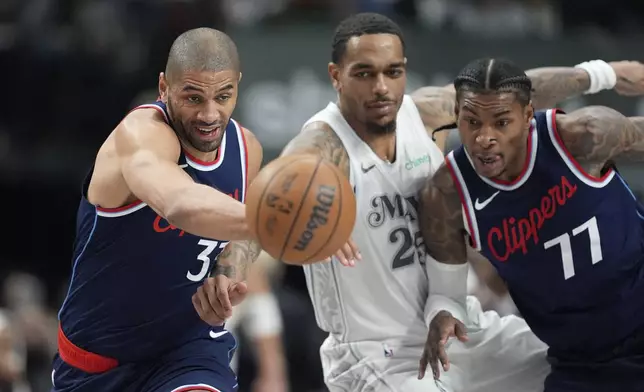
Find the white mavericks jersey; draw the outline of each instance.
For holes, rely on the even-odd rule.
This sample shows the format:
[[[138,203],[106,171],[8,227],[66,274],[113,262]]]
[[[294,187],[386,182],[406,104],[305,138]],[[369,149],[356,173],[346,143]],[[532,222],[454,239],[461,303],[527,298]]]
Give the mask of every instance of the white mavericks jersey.
[[[325,122],[332,128],[342,141],[350,159],[350,178],[356,194],[357,215],[352,237],[361,251],[362,261],[357,262],[355,267],[345,267],[335,261],[304,266],[308,289],[314,306],[319,327],[328,332],[341,342],[352,342],[368,340],[389,341],[406,344],[423,344],[427,331],[424,320],[424,309],[429,290],[429,282],[424,264],[426,256],[422,247],[417,247],[423,242],[418,223],[419,193],[428,177],[433,175],[444,161],[443,154],[427,134],[418,111],[411,97],[405,96],[397,118],[396,145],[396,158],[394,164],[383,161],[355,133],[346,121],[335,104],[331,103],[306,122]]]

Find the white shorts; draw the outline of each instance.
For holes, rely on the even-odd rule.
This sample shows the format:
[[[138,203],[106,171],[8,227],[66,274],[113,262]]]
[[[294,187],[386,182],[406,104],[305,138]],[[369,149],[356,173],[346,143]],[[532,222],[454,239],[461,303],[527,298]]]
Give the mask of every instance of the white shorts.
[[[523,319],[515,316],[499,317],[496,312],[483,312],[476,297],[468,297],[468,312],[472,325],[468,327],[469,342],[463,343],[452,339],[448,345],[447,352],[450,359],[450,370],[446,372],[441,371],[441,380],[435,383],[429,368],[424,380],[417,380],[418,366],[423,346],[403,346],[390,343],[364,341],[352,343],[341,343],[330,335],[320,348],[325,382],[331,392],[542,392],[545,378],[551,369],[546,360],[547,346],[532,333]]]

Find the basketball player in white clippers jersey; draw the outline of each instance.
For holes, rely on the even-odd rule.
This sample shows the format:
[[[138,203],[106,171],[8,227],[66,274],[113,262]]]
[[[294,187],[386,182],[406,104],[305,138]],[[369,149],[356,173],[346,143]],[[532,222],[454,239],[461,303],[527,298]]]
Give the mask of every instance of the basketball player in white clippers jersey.
[[[337,165],[351,181],[357,198],[357,217],[352,236],[354,244],[347,244],[332,262],[304,266],[307,282],[319,326],[330,334],[321,349],[325,380],[330,392],[518,392],[541,391],[549,366],[546,361],[546,346],[534,336],[521,318],[510,316],[501,318],[494,312],[483,313],[476,298],[468,299],[468,342],[448,347],[452,367],[436,382],[430,377],[418,380],[418,365],[427,333],[427,324],[433,315],[428,299],[436,282],[430,282],[435,261],[426,258],[417,220],[418,195],[423,183],[443,162],[444,135],[434,143],[429,135],[439,126],[454,123],[454,88],[423,88],[413,98],[404,94],[406,78],[403,36],[398,26],[384,16],[368,13],[355,15],[342,22],[336,30],[329,73],[338,94],[338,102],[330,104],[306,122],[300,134],[287,145],[282,155],[311,154],[320,156]],[[583,92],[589,86],[577,81],[586,77],[583,70],[571,68],[544,68],[528,72],[536,89],[534,104],[538,107],[547,107],[570,96]],[[356,244],[361,254],[360,261],[352,264]],[[341,265],[355,265],[346,269]]]

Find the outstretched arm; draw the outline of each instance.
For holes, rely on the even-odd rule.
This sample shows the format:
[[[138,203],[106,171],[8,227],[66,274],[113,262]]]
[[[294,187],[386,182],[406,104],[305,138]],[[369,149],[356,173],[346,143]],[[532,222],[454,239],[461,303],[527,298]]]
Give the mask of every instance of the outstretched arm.
[[[533,87],[532,98],[532,105],[536,110],[550,108],[562,101],[582,94],[590,88],[590,74],[581,68],[569,67],[542,67],[525,71],[527,75],[531,79]]]
[[[589,106],[567,114],[556,114],[556,126],[564,144],[571,154],[584,168],[589,174],[599,176],[607,162],[644,162],[644,117],[628,117],[610,108],[602,106]]]
[[[144,202],[173,225],[200,237],[224,239],[243,239],[252,238],[245,220],[245,208],[242,203],[209,186],[198,184],[176,164],[180,151],[180,144],[172,129],[158,117],[153,117],[150,110],[137,110],[128,115],[117,127],[114,132],[115,145],[121,173],[131,193],[138,199]]]
[[[575,67],[542,67],[525,71],[533,83],[532,103],[535,109],[545,109],[550,108],[562,101],[588,92],[591,88],[591,74],[583,68]],[[417,90],[412,94],[428,133],[433,134],[437,144],[443,151],[448,132],[434,132],[438,127],[455,126],[456,120],[454,111],[455,105],[455,93],[453,85],[441,87],[424,87]],[[607,63],[607,68],[598,68],[608,73],[612,70],[615,74],[616,83],[611,85],[607,80],[613,78],[603,73],[596,75],[593,89],[598,90],[612,88],[621,95],[640,95],[644,93],[644,65],[638,62],[624,61]],[[597,70],[596,66],[591,66],[591,70]]]

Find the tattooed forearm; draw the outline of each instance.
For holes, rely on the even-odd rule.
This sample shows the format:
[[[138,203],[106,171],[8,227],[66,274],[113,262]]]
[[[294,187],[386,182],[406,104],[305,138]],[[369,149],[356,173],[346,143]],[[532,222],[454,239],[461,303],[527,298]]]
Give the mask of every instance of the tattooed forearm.
[[[430,256],[440,262],[451,264],[461,264],[467,261],[466,245],[464,239],[464,231],[462,211],[458,194],[447,168],[444,164],[435,174],[433,178],[429,179],[421,193],[420,202],[420,225],[422,234]]]
[[[315,122],[308,125],[293,139],[289,143],[284,149],[281,155],[312,154],[320,156],[325,159],[334,164],[348,177],[349,175],[349,158],[341,140],[332,129],[329,125],[323,122]]]
[[[422,120],[425,126],[429,128],[434,129],[456,122],[455,110],[456,98],[454,89],[452,85],[444,87],[432,87],[430,86],[421,88],[412,93],[412,97],[419,111]]]
[[[441,130],[456,128],[456,117],[455,113],[456,97],[454,87],[451,85],[443,87],[424,87],[412,93],[412,97],[417,107],[425,128],[427,132],[439,148],[444,151],[447,138],[449,132]]]
[[[246,279],[248,269],[251,264],[256,261],[261,251],[260,245],[254,241],[233,241],[228,244],[224,250],[219,256],[212,275],[217,275],[221,274],[226,276],[234,281],[242,281]]]
[[[591,170],[590,174],[597,175],[607,162],[621,163],[626,162],[644,162],[644,117],[635,117],[627,118],[622,114],[610,108],[601,106],[591,106],[574,111],[567,115],[558,115],[556,121],[558,129],[564,143],[572,155],[587,169]]]
[[[553,107],[558,103],[566,99],[582,94],[590,88],[590,79],[588,73],[582,69],[570,67],[546,67],[525,71],[531,80],[533,85],[532,102],[535,109],[544,109]]]

